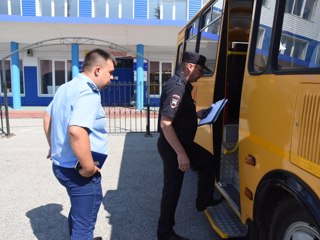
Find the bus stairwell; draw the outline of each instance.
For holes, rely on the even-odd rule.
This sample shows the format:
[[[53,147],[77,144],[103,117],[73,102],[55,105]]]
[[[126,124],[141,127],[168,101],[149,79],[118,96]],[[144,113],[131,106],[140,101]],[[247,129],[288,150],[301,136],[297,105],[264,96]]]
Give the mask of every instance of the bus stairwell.
[[[225,201],[218,205],[207,209],[205,213],[213,229],[219,234],[221,238],[226,239],[230,238],[235,239],[246,238],[248,231],[248,226],[241,222],[239,171],[238,144],[239,134],[239,115],[243,80],[249,39],[247,34],[250,27],[251,10],[252,6],[252,1],[246,1],[242,2],[244,8],[239,7],[240,1],[229,1],[229,10],[227,34],[227,43],[226,50],[219,52],[225,55],[225,65],[223,70],[221,68],[217,71],[224,71],[225,77],[225,98],[229,99],[224,111],[224,117],[222,129],[222,141],[216,141],[221,146],[216,146],[215,149],[221,149],[220,168],[219,177],[216,186],[217,192],[224,197]]]
[[[220,175],[220,180],[216,184],[216,189],[218,190],[219,194],[223,196],[225,200],[220,204],[216,206],[208,208],[205,213],[212,227],[219,235],[223,239],[233,238],[238,239],[246,236],[248,230],[246,225],[243,225],[240,219],[240,205],[239,182],[238,157],[238,147],[237,143],[238,135],[238,125],[234,124],[230,124],[224,126],[223,143],[221,156]]]

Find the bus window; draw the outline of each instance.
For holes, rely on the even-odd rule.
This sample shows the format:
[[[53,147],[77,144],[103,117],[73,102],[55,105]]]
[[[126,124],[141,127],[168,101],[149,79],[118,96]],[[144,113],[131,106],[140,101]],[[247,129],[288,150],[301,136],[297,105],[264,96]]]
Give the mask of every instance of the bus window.
[[[218,0],[206,11],[202,17],[200,33],[200,38],[199,53],[206,56],[207,60],[206,64],[211,71],[214,72],[216,61],[219,37],[220,36],[221,16],[222,14],[223,0]]]
[[[179,44],[177,51],[176,66],[175,64],[176,68],[177,68],[181,64],[183,56],[183,44],[181,44],[183,43]],[[176,71],[177,69],[175,69],[175,70]]]
[[[315,8],[315,1],[307,1],[300,7],[298,3],[304,1],[292,1],[286,0],[285,11],[282,27],[281,36],[279,47],[278,64],[278,70],[298,69],[315,68],[319,68],[319,45],[320,35],[318,30],[319,26],[317,21],[313,21],[315,12],[311,10]]]
[[[197,18],[189,27],[187,30],[186,37],[186,51],[196,51],[196,47],[197,35],[199,27],[199,18]]]
[[[255,53],[254,58],[254,64],[253,69],[257,72],[261,72],[265,70],[266,68],[269,54],[269,50],[271,41],[272,28],[273,24],[273,20],[275,12],[275,5],[276,1],[269,1],[268,4],[268,8],[264,5],[260,5],[261,7],[258,29],[255,31],[253,31],[257,34],[254,36],[256,43]]]

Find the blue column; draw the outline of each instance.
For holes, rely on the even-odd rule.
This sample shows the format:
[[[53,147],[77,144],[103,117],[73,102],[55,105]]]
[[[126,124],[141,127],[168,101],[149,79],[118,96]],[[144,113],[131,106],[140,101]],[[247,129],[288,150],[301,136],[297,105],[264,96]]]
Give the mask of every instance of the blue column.
[[[72,44],[72,78],[76,77],[79,73],[79,45],[77,44]]]
[[[20,83],[20,70],[19,57],[19,53],[17,52],[11,55],[11,79],[12,89],[13,105],[13,109],[19,109],[21,108]],[[19,49],[19,44],[15,42],[11,42],[11,52],[13,52]]]
[[[136,107],[138,110],[142,110],[144,105],[144,79],[143,74],[144,68],[143,70],[144,60],[142,56],[137,55],[137,71],[136,69],[137,76],[136,74],[137,79],[136,98]],[[139,55],[144,55],[144,45],[140,44],[138,44],[137,47],[137,53],[141,54]]]

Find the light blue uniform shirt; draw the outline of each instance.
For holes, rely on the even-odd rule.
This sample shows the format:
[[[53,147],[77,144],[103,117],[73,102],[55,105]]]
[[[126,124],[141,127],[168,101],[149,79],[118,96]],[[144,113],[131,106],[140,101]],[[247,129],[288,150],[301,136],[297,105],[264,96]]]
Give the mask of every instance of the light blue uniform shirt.
[[[93,151],[108,155],[108,146],[106,123],[106,116],[101,104],[100,91],[96,86],[89,78],[82,74],[80,74],[71,81],[60,86],[53,99],[46,110],[51,117],[51,130],[50,134],[51,146],[51,158],[54,164],[63,167],[72,168],[76,165],[77,159],[70,145],[68,130],[68,126],[79,126],[88,129],[91,151]]]

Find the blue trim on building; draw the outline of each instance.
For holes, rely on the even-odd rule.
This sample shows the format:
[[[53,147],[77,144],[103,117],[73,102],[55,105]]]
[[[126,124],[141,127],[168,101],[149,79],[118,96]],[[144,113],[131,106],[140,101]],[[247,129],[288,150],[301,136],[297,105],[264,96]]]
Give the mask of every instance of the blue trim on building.
[[[111,24],[134,25],[143,25],[166,26],[184,26],[187,22],[187,20],[171,20],[149,19],[121,19],[101,18],[97,18],[75,17],[47,17],[49,16],[43,17],[24,16],[10,15],[12,16],[6,15],[0,15],[0,22],[22,22],[27,23],[25,22],[42,23],[54,23],[77,24]]]
[[[22,15],[25,16],[36,16],[36,11],[35,0],[23,0],[21,1],[22,9]]]
[[[135,0],[134,5],[134,18],[137,19],[147,19],[147,0]]]
[[[196,15],[200,9],[201,7],[201,0],[189,0],[189,19],[190,19]]]
[[[37,78],[37,67],[35,66],[25,66],[24,68],[25,82],[25,95],[26,96],[22,97],[22,102],[23,106],[48,106],[51,101],[53,97],[51,96],[45,97],[41,97],[38,95]]]
[[[92,0],[79,0],[79,6],[78,4],[79,10],[79,17],[91,17],[92,15]]]

